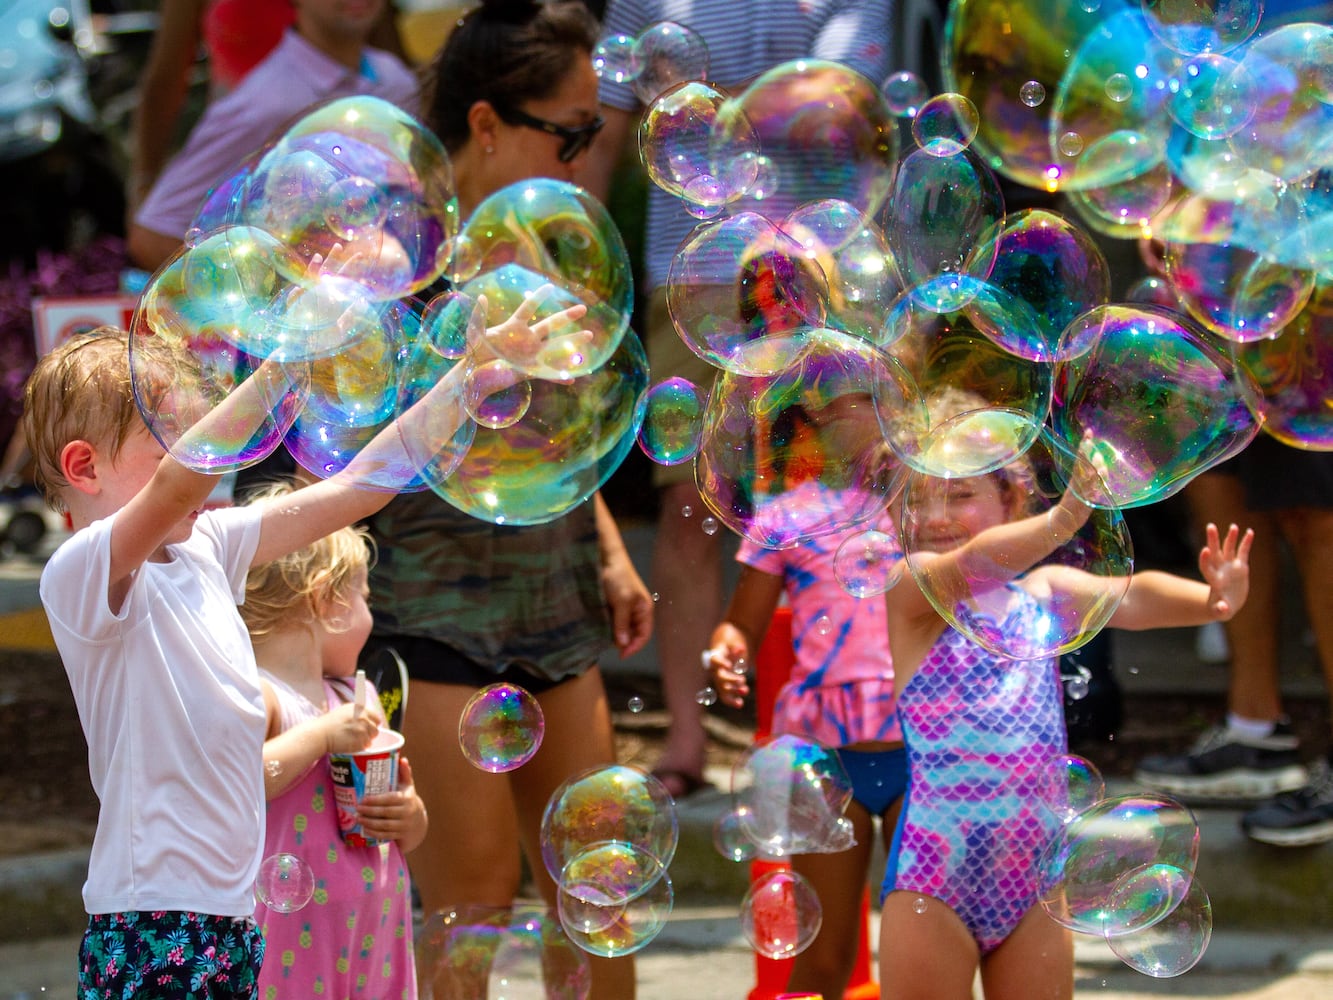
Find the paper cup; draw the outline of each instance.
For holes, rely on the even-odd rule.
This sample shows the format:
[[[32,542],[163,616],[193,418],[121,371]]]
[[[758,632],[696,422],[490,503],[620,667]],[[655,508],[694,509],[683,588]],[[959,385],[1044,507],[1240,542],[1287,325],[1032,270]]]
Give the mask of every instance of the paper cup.
[[[371,846],[380,842],[363,836],[357,814],[358,804],[364,796],[384,793],[397,789],[398,758],[405,739],[401,734],[382,727],[370,746],[361,751],[353,753],[334,753],[329,755],[339,827],[346,844],[353,846]]]

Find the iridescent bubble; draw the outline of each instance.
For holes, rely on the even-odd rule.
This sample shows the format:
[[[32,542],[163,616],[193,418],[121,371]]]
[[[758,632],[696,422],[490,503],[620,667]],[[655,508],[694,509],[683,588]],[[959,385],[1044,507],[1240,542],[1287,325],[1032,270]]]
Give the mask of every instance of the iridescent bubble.
[[[1177,70],[1173,80],[1175,84],[1166,106],[1172,118],[1190,133],[1202,139],[1212,141],[1227,138],[1236,134],[1254,117],[1256,110],[1256,85],[1245,66],[1225,56],[1205,53],[1185,61]]]
[[[651,180],[664,191],[686,201],[691,211],[715,214],[753,186],[757,170],[754,162],[759,153],[758,139],[741,116],[730,121],[725,133],[718,127],[719,113],[729,98],[723,91],[703,82],[684,82],[661,94],[644,113],[639,128],[639,156]]]
[[[358,346],[358,351],[312,364],[312,379],[320,381],[329,393],[322,406],[307,406],[284,437],[284,446],[303,469],[321,479],[345,470],[358,458],[350,475],[360,487],[391,493],[420,492],[440,483],[455,469],[472,443],[477,425],[466,416],[461,390],[445,378],[457,363],[444,358],[420,336],[414,314],[404,308],[396,316],[394,333],[386,328],[387,344],[398,344],[391,364],[384,355],[374,365],[357,366],[357,355],[371,348],[373,340]],[[392,388],[397,392],[382,421],[371,424],[355,418],[370,410],[370,401],[388,402],[380,393]],[[368,405],[350,411],[339,408],[344,391]],[[373,456],[364,449],[373,439],[376,449]],[[394,432],[380,434],[393,425]]]
[[[1276,241],[1273,235],[1302,232],[1303,203],[1275,178],[1251,173],[1235,185],[1189,195],[1177,202],[1158,227],[1166,246],[1164,257],[1167,277],[1186,311],[1213,333],[1241,343],[1274,335],[1303,308],[1313,290],[1314,276],[1305,266],[1309,257],[1300,247]],[[1280,257],[1272,251],[1280,245],[1284,250]]]
[[[1064,157],[1077,157],[1084,150],[1084,138],[1076,131],[1066,131],[1060,135],[1057,141],[1057,149]]]
[[[1019,92],[1020,101],[1029,107],[1038,107],[1046,98],[1046,89],[1040,81],[1034,80],[1025,81],[1020,87]]]
[[[1155,275],[1149,275],[1136,281],[1125,290],[1125,303],[1153,306],[1183,313],[1174,290],[1166,279]]]
[[[1258,390],[1257,411],[1263,420],[1262,429],[1285,444],[1306,450],[1333,451],[1333,408],[1329,404],[1330,387],[1333,383],[1333,280],[1325,279],[1318,283],[1306,307],[1274,338],[1232,346],[1232,352],[1240,368],[1252,379]]]
[[[1130,129],[1109,134],[1088,145],[1069,174],[1068,197],[1088,226],[1114,238],[1141,239],[1150,232],[1153,221],[1168,203],[1176,186],[1161,144]],[[1084,183],[1084,176],[1097,179],[1095,183]]]
[[[698,451],[702,434],[704,402],[696,386],[682,377],[672,377],[650,387],[645,397],[644,416],[638,435],[639,446],[646,456],[655,463],[666,466],[676,465],[692,460]]]
[[[1062,340],[1062,334],[1071,322],[1090,309],[1107,303],[1110,296],[1110,269],[1099,247],[1084,230],[1057,213],[1042,209],[1030,209],[1014,214],[980,240],[976,253],[986,261],[993,261],[985,290],[963,308],[966,314],[980,331],[1013,355],[1035,361],[1060,360],[1062,352],[1083,350],[1085,344]]]
[[[717,691],[712,686],[706,686],[696,691],[695,700],[696,704],[706,708],[710,707],[717,703],[718,697]]]
[[[471,368],[466,376],[463,399],[468,415],[480,425],[490,429],[500,429],[511,426],[521,420],[531,402],[532,394],[531,383],[507,362],[496,360]]]
[[[971,145],[977,134],[980,124],[978,109],[969,98],[957,93],[950,92],[934,96],[922,106],[912,121],[912,134],[919,148],[933,156],[946,157],[955,155]]]
[[[618,957],[638,951],[653,940],[664,927],[674,902],[674,891],[665,866],[648,852],[629,844],[611,842],[594,845],[573,857],[564,868],[558,881],[558,910],[562,926],[575,944],[589,953],[603,957]]]
[[[134,398],[140,415],[158,442],[181,463],[199,472],[221,473],[251,466],[273,452],[303,407],[309,386],[308,365],[266,362],[235,347],[234,338],[221,336],[217,328],[207,325],[162,322],[153,297],[144,297],[134,315],[129,337],[129,365]],[[157,277],[170,278],[178,274],[169,265]]]
[[[742,818],[743,805],[721,814],[713,824],[713,843],[715,848],[724,859],[738,863],[751,860],[758,856],[758,849],[746,834]]]
[[[259,868],[255,889],[256,895],[260,902],[274,912],[286,914],[299,910],[309,903],[313,896],[316,886],[315,875],[309,864],[297,855],[286,853],[278,853],[264,858]]]
[[[1151,864],[1126,873],[1112,890],[1107,905],[1110,918],[1105,934],[1110,948],[1125,964],[1139,972],[1157,978],[1176,977],[1193,968],[1202,957],[1210,942],[1213,922],[1211,903],[1206,892],[1191,872],[1166,864]]]
[[[1259,24],[1264,10],[1264,0],[1228,0],[1224,3],[1201,4],[1191,0],[1141,0],[1142,7],[1153,34],[1174,51],[1187,55],[1209,52],[1224,52],[1243,44],[1253,35]]]
[[[1198,858],[1198,825],[1189,809],[1167,796],[1144,793],[1107,797],[1068,822],[1044,851],[1037,865],[1044,909],[1059,924],[1081,933],[1102,935],[1109,919],[1124,921],[1124,914],[1116,918],[1108,903],[1121,877],[1144,866],[1162,864],[1193,874]]]
[[[1120,507],[1137,506],[1170,497],[1202,472],[1242,450],[1259,430],[1251,409],[1257,401],[1257,389],[1226,354],[1178,314],[1148,306],[1112,305],[1093,309],[1072,323],[1065,336],[1089,341],[1091,348],[1055,365],[1052,422],[1056,434],[1073,450],[1090,434],[1097,453],[1103,458],[1110,499]]]
[[[552,878],[558,881],[566,865],[574,858],[595,845],[610,841],[633,847],[656,859],[664,869],[674,856],[678,840],[678,824],[674,802],[663,784],[645,771],[624,764],[589,769],[568,779],[553,793],[544,811],[541,828],[541,845],[543,861]]]
[[[689,350],[715,366],[742,374],[760,374],[772,369],[768,339],[788,335],[803,328],[823,326],[829,297],[828,281],[818,263],[807,258],[800,244],[765,217],[751,212],[741,212],[697,228],[672,259],[667,282],[667,302],[673,323]]]
[[[782,222],[782,229],[803,248],[807,257],[817,262],[828,283],[826,324],[872,342],[878,337],[884,311],[902,290],[903,283],[885,236],[877,225],[867,219],[849,203],[836,199],[822,199],[799,207]]]
[[[593,48],[593,67],[598,77],[617,83],[622,83],[630,80],[633,74],[632,64],[635,39],[628,35],[618,34],[602,38]]]
[[[753,189],[736,203],[740,209],[758,211],[775,219],[784,217],[803,204],[827,198],[843,200],[868,217],[876,215],[889,192],[898,151],[897,123],[884,95],[874,83],[842,64],[817,60],[798,60],[778,65],[761,75],[741,95],[722,109],[718,122],[719,142],[730,143],[732,136],[752,128],[775,173],[766,181],[762,200]]]
[[[789,959],[805,950],[817,936],[822,923],[822,906],[813,887],[805,877],[789,869],[781,868],[766,873],[755,880],[741,902],[741,929],[757,955],[770,959]]]
[[[312,264],[362,285],[368,297],[389,300],[422,290],[444,272],[449,244],[458,227],[457,205],[449,159],[437,137],[413,117],[388,102],[375,97],[361,96],[333,100],[304,115],[267,149],[255,164],[245,188],[241,216],[246,223],[270,232],[293,251],[302,266],[287,277],[300,282]]]
[[[470,343],[475,342],[485,331],[485,316],[475,308],[475,303],[471,298],[451,289],[431,297],[422,310],[419,339],[445,359],[456,360],[464,356]]]
[[[536,699],[524,689],[510,683],[497,683],[481,688],[469,698],[460,716],[458,738],[464,756],[477,768],[492,773],[501,773],[514,770],[528,762],[540,748],[544,732],[544,715]]]
[[[607,210],[585,190],[568,182],[537,178],[512,184],[488,196],[466,221],[450,265],[455,287],[475,301],[484,293],[488,305],[484,326],[492,327],[507,320],[519,305],[548,284],[531,319],[539,321],[573,304],[584,304],[588,311],[566,330],[556,331],[535,349],[528,337],[490,339],[493,350],[516,367],[540,378],[569,379],[596,370],[615,354],[628,327],[633,302],[632,279],[626,248]],[[571,336],[581,330],[592,336]]]
[[[637,714],[643,711],[645,706],[644,700],[640,697],[636,695],[629,698],[627,703],[627,707],[630,712]]]
[[[1328,70],[1328,46],[1333,43],[1333,26],[1314,23],[1299,23],[1280,26],[1259,36],[1245,48],[1240,64],[1253,86],[1255,113],[1246,126],[1229,143],[1243,163],[1292,183],[1327,164],[1326,141],[1333,122],[1333,103],[1329,103]]]
[[[833,567],[835,577],[842,588],[853,597],[860,598],[874,597],[887,592],[900,578],[902,553],[893,534],[876,528],[852,531],[841,543],[835,553]]]
[[[839,823],[851,798],[851,780],[835,752],[812,741],[788,734],[757,741],[733,764],[732,787],[742,829],[763,857],[778,858],[800,853],[823,853],[832,850],[841,834]]]
[[[770,376],[743,376],[725,372],[710,395],[701,446],[696,463],[696,484],[714,516],[731,530],[765,547],[782,548],[868,520],[886,507],[889,487],[889,452],[881,429],[917,399],[892,362],[866,342],[834,330],[812,330],[786,338],[771,338]]]
[[[884,94],[891,113],[897,117],[909,119],[915,117],[920,108],[931,96],[929,87],[919,75],[911,71],[902,70],[893,73],[884,80],[880,89]]]
[[[1038,558],[997,553],[987,559],[958,562],[933,558],[934,554],[952,551],[972,540],[983,511],[990,524],[1031,518],[1049,532],[1052,517],[1065,517],[1056,506],[1072,478],[1088,488],[1101,480],[1090,461],[1043,429],[1034,444],[1018,458],[987,474],[948,479],[910,473],[903,493],[900,534],[907,565],[923,595],[948,623],[985,649],[1010,659],[1038,661],[1079,648],[1104,628],[1127,591],[1133,567],[1131,538],[1120,513],[1109,506],[1096,507],[1063,543],[1053,536],[1048,554]],[[1073,577],[1078,586],[1060,585]]]
[[[1004,221],[1005,213],[1003,196],[996,176],[973,152],[966,150],[949,157],[937,157],[917,148],[903,158],[894,181],[893,195],[884,225],[905,285],[913,288],[942,273],[966,273],[984,281],[994,260],[985,258],[978,248],[984,236]]]
[[[588,954],[573,945],[554,916],[542,906],[523,902],[511,908],[473,904],[439,909],[425,918],[415,936],[414,951],[420,1000],[483,996],[498,1000],[586,1000],[592,985]]]
[[[1041,802],[1063,823],[1067,823],[1102,799],[1105,793],[1105,782],[1099,769],[1090,761],[1078,754],[1057,754],[1045,763],[1036,780],[1036,793]]]
[[[645,106],[650,105],[663,92],[682,82],[707,79],[709,64],[708,47],[702,35],[687,26],[670,21],[660,21],[648,26],[637,37],[632,47],[628,69],[628,77],[636,94]]]
[[[475,437],[462,460],[445,479],[431,484],[436,493],[455,507],[478,518],[500,524],[544,524],[581,504],[602,486],[635,443],[643,415],[643,395],[648,385],[647,360],[637,334],[623,335],[615,354],[598,368],[564,382],[537,378],[530,381],[532,397],[522,418],[506,428],[477,427]]]

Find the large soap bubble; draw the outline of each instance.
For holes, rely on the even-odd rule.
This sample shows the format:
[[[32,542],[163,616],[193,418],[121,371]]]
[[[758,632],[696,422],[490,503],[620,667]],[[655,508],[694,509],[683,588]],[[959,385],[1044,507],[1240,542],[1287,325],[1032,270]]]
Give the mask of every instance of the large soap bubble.
[[[1192,872],[1167,864],[1158,863],[1142,866],[1123,875],[1112,890],[1107,901],[1108,923],[1106,937],[1111,950],[1132,969],[1155,978],[1168,978],[1181,975],[1198,963],[1210,942],[1213,923],[1211,903],[1207,893]]]
[[[1305,308],[1274,338],[1231,346],[1237,363],[1253,380],[1259,391],[1258,410],[1264,432],[1291,446],[1309,450],[1333,451],[1333,407],[1329,406],[1330,388],[1333,384],[1333,279],[1319,282]]]
[[[1151,306],[1111,305],[1091,310],[1072,324],[1065,336],[1089,341],[1091,348],[1056,365],[1051,424],[1070,447],[1076,449],[1088,434],[1104,460],[1109,497],[1120,507],[1138,506],[1171,496],[1202,472],[1241,451],[1259,430],[1251,409],[1257,402],[1258,392],[1251,379],[1217,345],[1177,314]]]
[[[725,373],[715,384],[709,398],[701,447],[696,462],[696,479],[702,497],[721,523],[764,547],[786,548],[872,518],[888,505],[890,453],[880,426],[881,413],[902,414],[918,402],[914,389],[895,364],[868,343],[834,330],[810,330],[784,338],[770,338],[774,373],[757,377]]]
[[[538,321],[577,302],[588,309],[577,325],[591,333],[591,338],[555,338],[534,359],[523,352],[508,351],[503,341],[492,345],[505,359],[533,376],[567,380],[596,370],[615,354],[628,327],[633,301],[632,275],[625,246],[607,210],[583,189],[563,181],[536,178],[509,185],[486,198],[469,217],[459,237],[450,268],[455,285],[469,297],[487,296],[486,326],[494,326],[508,318],[525,298],[544,285],[553,286],[553,293],[546,296],[533,319]]]
[[[603,957],[616,957],[638,951],[652,941],[664,927],[674,901],[674,890],[665,866],[649,852],[631,844],[607,842],[594,845],[576,855],[567,863],[558,880],[558,909],[562,925],[576,945],[588,952]]]
[[[591,848],[607,841],[627,845],[645,852],[665,868],[674,856],[678,840],[678,823],[674,803],[663,783],[640,769],[625,765],[610,765],[587,770],[566,780],[552,795],[544,811],[541,827],[541,847],[543,861],[551,877],[559,882],[567,864]]]
[[[785,868],[768,871],[754,881],[741,902],[741,925],[743,933],[757,954],[772,960],[789,959],[802,952],[813,942],[822,925],[822,905],[811,883],[803,875]]]
[[[732,781],[740,827],[764,857],[785,857],[793,854],[820,853],[844,848],[841,820],[851,799],[851,780],[835,752],[812,741],[788,734],[762,740],[751,746],[733,766]]]
[[[521,687],[507,683],[489,684],[475,692],[466,704],[460,716],[458,733],[460,746],[465,757],[477,768],[492,773],[502,773],[514,770],[532,758],[541,746],[545,722],[540,705],[532,695]]]
[[[988,474],[945,479],[912,472],[903,491],[900,535],[908,566],[922,593],[949,624],[990,652],[1017,660],[1042,659],[1071,651],[1086,643],[1106,625],[1128,589],[1132,568],[1132,545],[1119,511],[1097,506],[1066,541],[1052,538],[1047,554],[1031,562],[1028,556],[990,551],[972,558],[936,559],[933,554],[963,548],[981,529],[1024,518],[1039,518],[1046,533],[1061,497],[1072,478],[1086,491],[1102,488],[1093,464],[1043,429],[1037,441],[1017,459]]]
[[[160,271],[133,315],[129,340],[129,367],[134,398],[142,418],[158,442],[181,463],[197,471],[219,473],[251,466],[273,452],[301,411],[309,389],[309,365],[266,361],[237,348],[234,332],[225,322],[195,322],[193,310],[207,305],[191,302],[180,290],[181,264],[186,247]]]
[[[478,427],[468,453],[447,478],[433,487],[442,498],[472,516],[499,524],[534,524],[548,522],[590,498],[605,482],[634,445],[643,419],[643,398],[648,386],[647,360],[638,337],[631,332],[622,337],[613,356],[598,367],[569,381],[531,380],[531,398],[522,417],[507,427]]]
[[[698,32],[687,26],[673,21],[658,21],[645,28],[633,42],[630,49],[627,76],[636,94],[645,105],[650,105],[664,91],[686,81],[701,81],[707,78],[709,66],[709,54],[706,42]]]
[[[1125,908],[1113,912],[1108,903],[1122,877],[1147,865],[1165,864],[1192,876],[1198,860],[1199,829],[1191,810],[1167,796],[1144,793],[1107,797],[1066,824],[1044,851],[1038,863],[1043,906],[1053,919],[1074,931],[1101,936],[1110,928],[1112,933],[1127,932],[1151,925],[1147,913]],[[1126,906],[1134,900],[1128,895],[1121,900]]]
[[[304,267],[319,261],[336,261],[338,274],[362,285],[373,298],[394,299],[426,288],[444,272],[451,240],[458,227],[452,172],[445,149],[431,131],[393,104],[375,97],[359,96],[336,99],[312,110],[276,139],[255,163],[245,183],[239,209],[241,220],[270,232],[295,252]],[[299,282],[304,275],[295,272],[288,277]]]
[[[492,1000],[586,1000],[591,988],[591,973],[587,954],[572,944],[557,920],[544,906],[526,903],[509,908],[473,904],[453,906],[428,915],[415,935],[414,951],[420,1000],[443,1000],[456,997],[488,997]]]
[[[823,327],[829,293],[827,277],[817,263],[808,258],[801,244],[762,214],[743,212],[697,227],[672,260],[667,283],[667,303],[674,326],[688,348],[699,357],[720,368],[742,374],[761,374],[771,370],[772,362],[766,340],[807,327]]]
[[[877,214],[890,190],[898,153],[897,123],[884,95],[873,82],[841,64],[816,60],[801,60],[780,64],[761,75],[741,95],[722,109],[718,123],[721,143],[734,147],[735,137],[753,128],[764,157],[773,165],[774,175],[767,184],[751,190],[738,205],[779,219],[807,202],[830,198],[847,202],[870,218]]]

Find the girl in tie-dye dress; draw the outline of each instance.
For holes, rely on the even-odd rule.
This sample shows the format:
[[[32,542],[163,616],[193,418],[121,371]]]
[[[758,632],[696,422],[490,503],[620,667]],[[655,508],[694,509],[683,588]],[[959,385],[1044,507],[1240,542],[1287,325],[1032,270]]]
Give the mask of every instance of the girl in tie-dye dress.
[[[1126,628],[1181,627],[1230,617],[1246,599],[1251,532],[1242,537],[1233,524],[1223,540],[1211,524],[1199,564],[1205,583],[1154,571],[1116,579],[1043,560],[1075,537],[1092,514],[1080,497],[1100,487],[1093,462],[1079,461],[1073,487],[1051,509],[1031,514],[1035,475],[1024,458],[991,474],[951,479],[922,477],[902,518],[902,540],[913,570],[886,597],[899,715],[908,756],[909,787],[888,861],[881,923],[880,976],[884,999],[970,1000],[978,967],[987,1000],[1064,1000],[1073,994],[1073,952],[1071,936],[1041,906],[1036,861],[1059,827],[1054,811],[1037,796],[1043,773],[1066,748],[1060,681],[1054,656],[1011,659],[982,646],[974,636],[1007,650],[1032,644],[1051,631],[1055,609],[1063,599],[1084,600],[1113,589],[1120,596],[1108,624]],[[969,599],[980,593],[996,612],[982,620],[970,620]],[[937,606],[952,607],[961,630],[944,619]],[[929,599],[918,581],[931,580]]]
[[[372,622],[366,600],[369,549],[363,532],[346,528],[278,561],[251,570],[242,614],[251,631],[270,720],[264,755],[267,808],[265,858],[286,854],[297,858],[296,869],[313,873],[315,891],[308,902],[295,908],[279,883],[268,886],[261,868],[257,914],[268,948],[259,983],[262,1000],[323,997],[333,1000],[415,1000],[410,879],[404,855],[424,838],[427,814],[412,786],[410,763],[400,759],[397,791],[363,799],[357,817],[369,846],[345,843],[339,824],[328,754],[365,749],[385,719],[370,685],[363,709],[355,705],[351,677]]]

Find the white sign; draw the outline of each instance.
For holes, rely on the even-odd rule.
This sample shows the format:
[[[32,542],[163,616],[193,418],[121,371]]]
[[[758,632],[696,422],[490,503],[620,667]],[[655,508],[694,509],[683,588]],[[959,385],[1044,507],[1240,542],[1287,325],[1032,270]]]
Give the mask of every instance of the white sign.
[[[39,356],[47,353],[57,345],[70,337],[103,325],[110,325],[128,331],[137,301],[137,296],[123,294],[109,294],[97,296],[67,297],[35,297],[32,304],[36,348]]]

